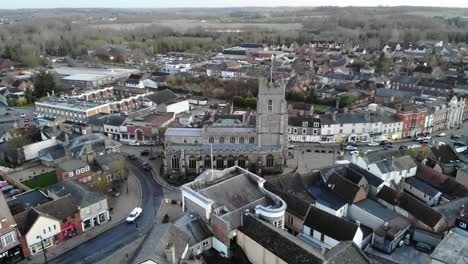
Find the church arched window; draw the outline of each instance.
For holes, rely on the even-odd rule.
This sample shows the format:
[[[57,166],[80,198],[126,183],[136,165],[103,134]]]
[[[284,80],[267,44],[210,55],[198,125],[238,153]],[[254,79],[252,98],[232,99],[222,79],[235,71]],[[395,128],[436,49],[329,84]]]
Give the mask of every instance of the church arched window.
[[[272,112],[273,106],[273,102],[270,98],[270,100],[268,100],[268,112]]]

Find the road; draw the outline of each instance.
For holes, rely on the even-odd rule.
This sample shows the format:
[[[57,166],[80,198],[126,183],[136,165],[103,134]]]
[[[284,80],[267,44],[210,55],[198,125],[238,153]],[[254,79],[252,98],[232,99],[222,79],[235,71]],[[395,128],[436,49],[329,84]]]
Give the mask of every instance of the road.
[[[95,237],[83,244],[69,251],[48,262],[50,263],[61,263],[74,264],[95,263],[103,259],[124,246],[145,235],[153,225],[156,219],[156,213],[160,206],[163,197],[163,193],[160,185],[155,181],[150,172],[143,170],[137,161],[129,161],[128,167],[136,176],[140,182],[142,190],[142,206],[143,212],[141,216],[136,222],[138,224],[128,224],[124,222],[101,234]]]

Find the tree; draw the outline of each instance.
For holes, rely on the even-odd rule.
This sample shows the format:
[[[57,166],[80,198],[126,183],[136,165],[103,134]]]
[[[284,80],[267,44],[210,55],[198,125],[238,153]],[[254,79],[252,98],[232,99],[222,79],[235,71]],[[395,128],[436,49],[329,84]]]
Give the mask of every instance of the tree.
[[[17,106],[23,106],[27,104],[28,102],[29,101],[25,98],[21,98],[17,100],[16,103]]]
[[[25,96],[28,102],[29,103],[33,103],[35,100],[35,98],[32,90],[28,87],[27,87],[25,91]]]
[[[339,95],[338,94],[338,99],[341,107],[347,107],[353,104],[357,101],[357,98],[351,94],[349,93],[343,93]]]
[[[57,83],[53,74],[46,71],[42,71],[36,75],[34,79],[34,95],[37,99],[38,98],[45,96],[52,93],[52,91],[57,92],[58,92],[58,88]]]
[[[111,187],[111,183],[108,181],[106,177],[102,177],[101,176],[97,177],[94,177],[94,180],[92,181],[92,185],[95,190],[102,193],[106,193],[109,189]]]
[[[386,75],[387,74],[390,72],[392,63],[390,59],[386,57],[384,53],[381,53],[380,57],[379,58],[376,63],[376,69],[377,73]]]

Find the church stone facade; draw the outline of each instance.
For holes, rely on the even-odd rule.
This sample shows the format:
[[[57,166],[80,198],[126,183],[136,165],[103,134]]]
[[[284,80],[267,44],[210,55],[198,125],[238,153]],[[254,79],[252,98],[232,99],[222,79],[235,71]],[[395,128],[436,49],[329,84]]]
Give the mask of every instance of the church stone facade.
[[[259,83],[259,89],[257,99],[257,110],[255,116],[250,115],[244,123],[232,122],[225,120],[200,128],[168,128],[165,134],[164,165],[164,170],[167,175],[199,174],[208,169],[225,169],[236,165],[257,173],[274,173],[282,171],[286,163],[288,140],[287,129],[288,125],[287,104],[285,97],[285,83],[268,82],[262,79]],[[251,119],[255,118],[255,123]],[[248,125],[254,123],[256,125]]]

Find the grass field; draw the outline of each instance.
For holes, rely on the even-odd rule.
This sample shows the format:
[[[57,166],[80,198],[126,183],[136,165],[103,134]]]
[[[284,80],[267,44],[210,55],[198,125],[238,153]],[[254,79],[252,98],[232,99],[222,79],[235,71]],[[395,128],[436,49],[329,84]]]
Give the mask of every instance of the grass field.
[[[48,173],[38,176],[34,179],[23,182],[25,185],[33,189],[41,189],[57,183],[56,171],[53,171]]]
[[[329,106],[317,104],[314,104],[314,112],[324,112],[328,110]]]

